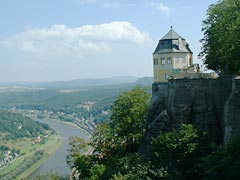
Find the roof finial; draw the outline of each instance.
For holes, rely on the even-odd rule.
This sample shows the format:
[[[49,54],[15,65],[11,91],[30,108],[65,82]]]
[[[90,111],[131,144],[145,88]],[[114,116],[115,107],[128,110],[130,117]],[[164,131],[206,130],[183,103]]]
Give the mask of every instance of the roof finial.
[[[171,26],[171,29],[173,29],[173,26]]]

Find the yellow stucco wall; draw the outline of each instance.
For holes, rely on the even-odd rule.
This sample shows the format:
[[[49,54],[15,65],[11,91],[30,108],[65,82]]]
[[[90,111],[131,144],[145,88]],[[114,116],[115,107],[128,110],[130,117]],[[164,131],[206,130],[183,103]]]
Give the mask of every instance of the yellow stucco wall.
[[[179,53],[173,52],[175,53],[167,53],[157,54],[153,54],[153,62],[154,78],[154,82],[167,82],[167,78],[166,80],[165,75],[167,72],[168,76],[171,76],[173,68],[174,69],[181,69],[188,66],[192,65],[192,54],[190,53]],[[163,64],[162,65],[161,60],[163,57],[165,60],[165,64]],[[167,61],[168,58],[171,58],[171,64],[168,64]],[[157,59],[157,64],[156,62]],[[155,62],[154,60],[155,58]]]
[[[168,74],[168,77],[171,73],[171,70],[169,69],[165,69],[167,70],[154,70],[154,82],[167,82],[168,80],[164,77],[166,77],[165,74]]]

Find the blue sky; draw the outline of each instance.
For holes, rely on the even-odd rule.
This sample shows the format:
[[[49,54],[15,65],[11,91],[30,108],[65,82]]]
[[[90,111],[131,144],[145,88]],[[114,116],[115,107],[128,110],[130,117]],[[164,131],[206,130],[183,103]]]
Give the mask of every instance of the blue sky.
[[[74,0],[0,0],[0,82],[13,81],[46,81],[67,80],[85,78],[97,78],[128,75],[140,77],[148,76],[152,76],[152,54],[160,38],[169,31],[171,25],[173,25],[174,30],[186,39],[190,46],[194,54],[194,60],[196,64],[201,62],[196,58],[200,51],[201,45],[199,41],[203,36],[201,31],[202,21],[205,17],[209,5],[218,1],[216,0],[193,1],[189,0]]]

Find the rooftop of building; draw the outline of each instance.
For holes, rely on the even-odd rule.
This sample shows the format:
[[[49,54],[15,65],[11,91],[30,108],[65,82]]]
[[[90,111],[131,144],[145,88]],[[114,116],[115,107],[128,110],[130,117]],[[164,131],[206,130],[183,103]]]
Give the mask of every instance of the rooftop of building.
[[[171,28],[168,33],[164,35],[161,39],[162,40],[174,40],[175,39],[176,40],[180,38],[184,40],[186,40],[184,38],[179,35],[179,34],[174,31],[172,25]]]
[[[192,53],[186,40],[173,30],[172,25],[170,31],[166,34],[160,39],[158,44],[153,54],[160,53],[178,52],[183,53],[181,52],[188,53]]]

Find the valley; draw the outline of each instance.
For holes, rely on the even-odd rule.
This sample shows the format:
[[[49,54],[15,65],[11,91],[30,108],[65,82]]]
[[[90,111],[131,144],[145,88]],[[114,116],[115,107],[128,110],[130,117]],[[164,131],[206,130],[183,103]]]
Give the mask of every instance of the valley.
[[[2,110],[0,112],[0,156],[0,178],[8,179],[12,179],[20,177],[23,178],[27,177],[30,174],[51,154],[60,146],[62,142],[58,135],[51,127],[46,124],[36,122],[29,118],[20,114],[15,113]]]
[[[114,100],[117,98],[120,93],[125,92],[137,86],[144,86],[146,82],[144,78],[144,85],[141,84],[141,80],[136,83],[120,84],[115,85],[78,87],[78,85],[69,87],[67,86],[53,86],[48,84],[48,86],[21,86],[21,88],[16,86],[0,87],[0,108],[4,109],[0,114],[3,115],[7,113],[7,122],[1,120],[0,123],[3,123],[7,126],[1,126],[2,132],[0,132],[0,146],[3,150],[1,155],[2,159],[2,165],[0,169],[0,179],[3,177],[7,179],[16,178],[25,178],[30,175],[32,177],[42,173],[53,171],[65,176],[69,174],[70,170],[66,163],[65,157],[69,148],[69,142],[68,138],[72,136],[78,136],[87,140],[97,124],[109,119],[110,115],[110,109]],[[40,127],[29,131],[22,129],[26,127],[20,119],[25,117],[29,123],[35,120],[38,125],[41,125],[48,130],[42,132]],[[7,123],[13,123],[9,126],[15,126],[21,136],[15,134],[14,130],[8,129]],[[14,121],[15,117],[20,122]],[[55,162],[60,161],[57,166]],[[151,78],[149,82],[149,86],[151,83]]]

